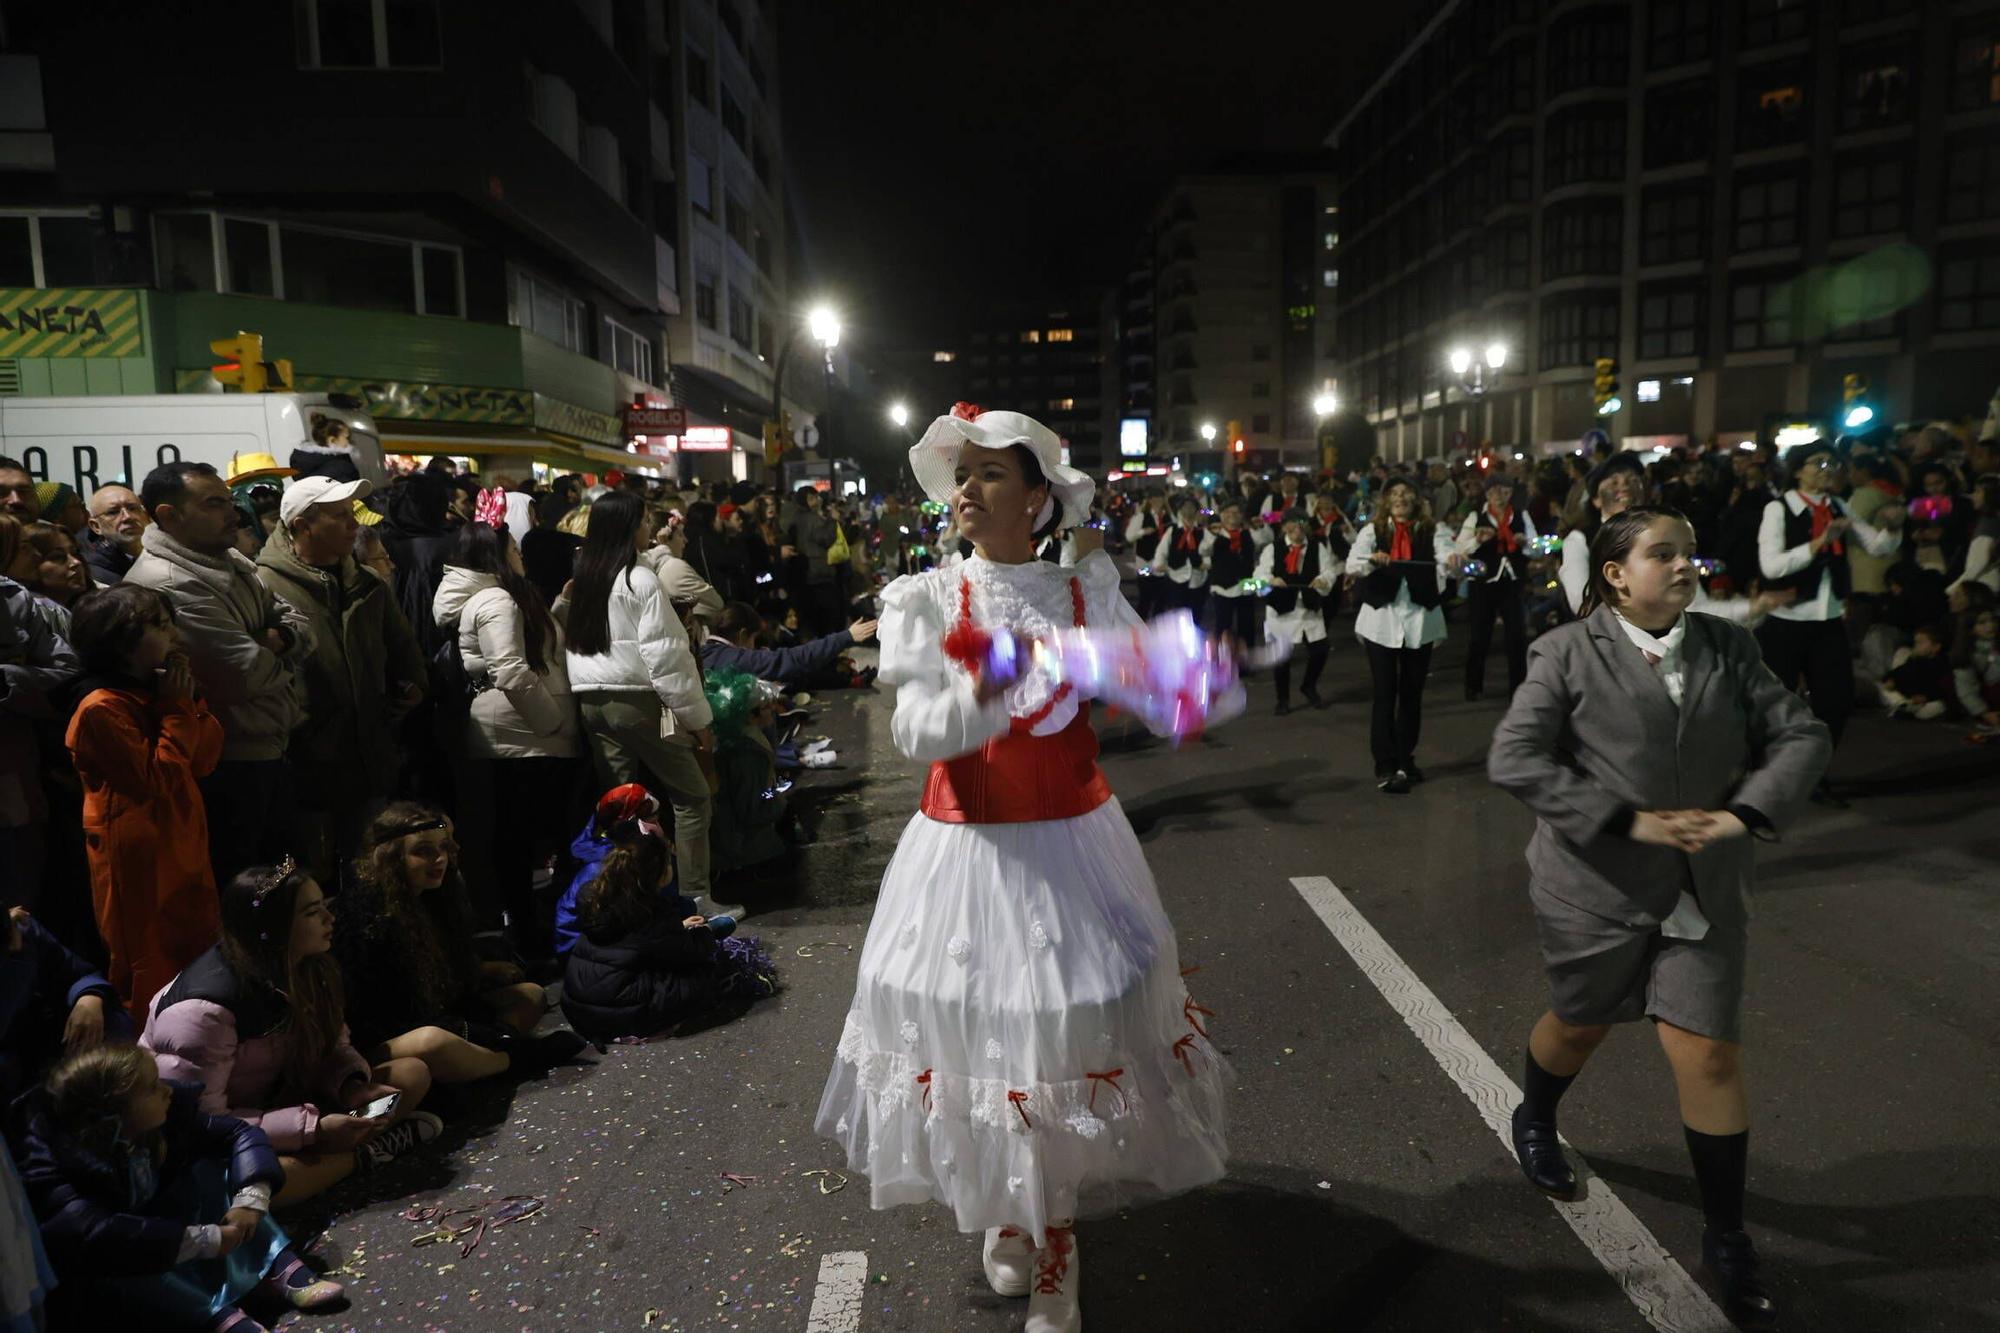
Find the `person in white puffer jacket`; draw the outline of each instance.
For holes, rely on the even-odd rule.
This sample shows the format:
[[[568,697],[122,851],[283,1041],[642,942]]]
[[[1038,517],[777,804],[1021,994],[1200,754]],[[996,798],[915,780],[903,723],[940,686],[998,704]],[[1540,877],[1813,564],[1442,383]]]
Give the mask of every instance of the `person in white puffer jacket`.
[[[516,948],[529,960],[553,956],[553,905],[537,904],[532,893],[535,870],[566,845],[576,803],[582,740],[576,702],[571,693],[562,622],[568,605],[560,600],[552,610],[524,575],[519,549],[498,512],[499,521],[474,521],[459,528],[431,609],[441,633],[455,634],[471,694],[463,736],[464,752],[481,781],[464,809],[468,843],[490,848],[490,866],[483,856],[467,860],[489,879],[508,918]],[[487,819],[492,823],[485,832],[471,826]]]
[[[658,578],[639,556],[650,543],[643,500],[629,492],[613,491],[593,504],[583,546],[578,554],[567,623],[569,681],[582,706],[583,728],[601,790],[636,781],[668,796],[673,807],[676,866],[684,895],[700,899],[710,894],[709,826],[712,808],[706,757],[712,752],[711,713],[688,636]],[[741,916],[742,908],[714,903],[711,897],[703,913]]]

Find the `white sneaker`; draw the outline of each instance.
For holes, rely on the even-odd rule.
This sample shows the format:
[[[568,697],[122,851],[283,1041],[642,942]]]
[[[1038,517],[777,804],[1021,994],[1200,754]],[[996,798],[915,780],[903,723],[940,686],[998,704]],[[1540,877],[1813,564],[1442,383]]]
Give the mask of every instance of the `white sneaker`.
[[[829,748],[814,751],[800,756],[802,766],[808,768],[830,768],[838,762],[837,752]]]
[[[1081,1323],[1079,1303],[1080,1263],[1073,1232],[1070,1228],[1047,1228],[1046,1246],[1035,1255],[1034,1279],[1023,1333],[1080,1333]]]
[[[1005,1297],[1018,1297],[1028,1295],[1032,1284],[1036,1252],[1029,1237],[1017,1228],[990,1228],[985,1232],[982,1250],[982,1262],[989,1285],[998,1294]]]
[[[726,903],[714,898],[712,894],[707,897],[707,909],[699,911],[704,916],[726,915],[739,922],[746,918],[748,914],[746,906]],[[697,899],[698,911],[701,901]]]

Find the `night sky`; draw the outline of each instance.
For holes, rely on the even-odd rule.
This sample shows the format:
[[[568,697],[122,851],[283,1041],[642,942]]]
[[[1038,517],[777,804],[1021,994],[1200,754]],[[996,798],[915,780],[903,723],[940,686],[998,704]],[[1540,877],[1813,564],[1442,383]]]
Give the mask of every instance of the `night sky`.
[[[842,306],[861,355],[947,336],[983,297],[1063,295],[1085,282],[1118,280],[1163,185],[1177,172],[1203,169],[1224,152],[1312,150],[1412,29],[1413,7],[1391,3],[1047,3],[956,4],[818,3],[780,6],[786,154],[807,271],[792,278],[796,302],[828,295]]]

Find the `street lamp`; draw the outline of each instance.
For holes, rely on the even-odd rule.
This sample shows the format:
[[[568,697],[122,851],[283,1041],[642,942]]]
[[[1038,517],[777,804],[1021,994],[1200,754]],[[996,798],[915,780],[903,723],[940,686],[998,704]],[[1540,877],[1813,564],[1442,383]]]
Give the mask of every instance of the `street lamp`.
[[[1332,392],[1322,392],[1313,400],[1313,409],[1316,415],[1322,418],[1334,415],[1338,410],[1338,399]]]
[[[888,414],[892,422],[899,427],[906,427],[909,420],[909,411],[906,405],[900,402],[896,402],[890,406]]]
[[[1484,354],[1487,367],[1497,373],[1503,368],[1507,355],[1507,349],[1504,344],[1496,341],[1487,346]]]
[[[1462,391],[1473,397],[1483,395],[1498,379],[1509,353],[1504,344],[1494,340],[1485,346],[1482,360],[1476,361],[1472,349],[1462,345],[1451,348],[1447,354],[1447,364]]]
[[[821,304],[813,308],[808,314],[806,330],[822,349],[827,381],[828,415],[831,407],[832,350],[839,344],[841,324],[838,314],[829,305]],[[801,330],[794,327],[783,339],[774,370],[772,398],[769,421],[775,430],[783,421],[782,390],[786,365]],[[827,446],[827,432],[823,422],[819,434],[822,449]]]
[[[811,310],[808,317],[809,330],[813,339],[829,352],[838,345],[841,333],[841,323],[837,313],[830,307],[821,304]]]
[[[1472,365],[1472,353],[1463,346],[1452,348],[1448,355],[1448,363],[1454,375],[1462,376],[1466,375]]]
[[[1199,433],[1206,443],[1213,444],[1217,434],[1217,428],[1213,423],[1203,422],[1199,428]]]

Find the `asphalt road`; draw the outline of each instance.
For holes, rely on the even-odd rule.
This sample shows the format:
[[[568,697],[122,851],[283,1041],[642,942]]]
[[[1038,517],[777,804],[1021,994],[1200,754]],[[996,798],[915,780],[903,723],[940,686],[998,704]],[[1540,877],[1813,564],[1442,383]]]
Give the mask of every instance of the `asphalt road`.
[[[1181,751],[1108,723],[1104,766],[1147,850],[1217,1040],[1237,1068],[1227,1182],[1155,1208],[1080,1225],[1085,1319],[1092,1330],[1647,1330],[1649,1323],[1548,1203],[1530,1191],[1500,1141],[1290,883],[1299,875],[1330,878],[1511,1079],[1544,995],[1525,890],[1526,813],[1484,782],[1483,753],[1501,702],[1463,703],[1451,648],[1434,668],[1421,760],[1432,781],[1405,798],[1375,791],[1366,752],[1366,678],[1359,652],[1341,641],[1327,672],[1328,710],[1273,718],[1268,682],[1252,682],[1250,715]],[[977,1247],[933,1207],[871,1212],[865,1185],[811,1129],[882,868],[916,802],[919,772],[888,744],[889,693],[833,695],[810,728],[834,737],[842,762],[802,784],[823,809],[800,898],[763,904],[747,926],[781,957],[788,990],[738,1021],[688,1037],[614,1049],[598,1066],[459,1098],[443,1150],[345,1188],[296,1223],[350,1287],[347,1313],[288,1320],[292,1328],[805,1330],[823,1254],[866,1253],[860,1330],[1018,1329],[1026,1303],[996,1298],[982,1281]],[[1861,717],[1834,768],[1860,792],[1850,811],[1817,811],[1761,859],[1746,1035],[1754,1109],[1749,1217],[1792,1330],[2000,1330],[2000,1026],[1995,894],[2000,885],[2000,752],[1966,745],[1958,728]],[[1564,1103],[1564,1132],[1638,1219],[1692,1273],[1701,1229],[1667,1069],[1650,1031],[1632,1025],[1607,1044]],[[546,1200],[539,1214],[488,1231],[474,1252],[411,1243],[429,1227],[399,1215],[415,1203],[458,1207],[519,1193]]]

